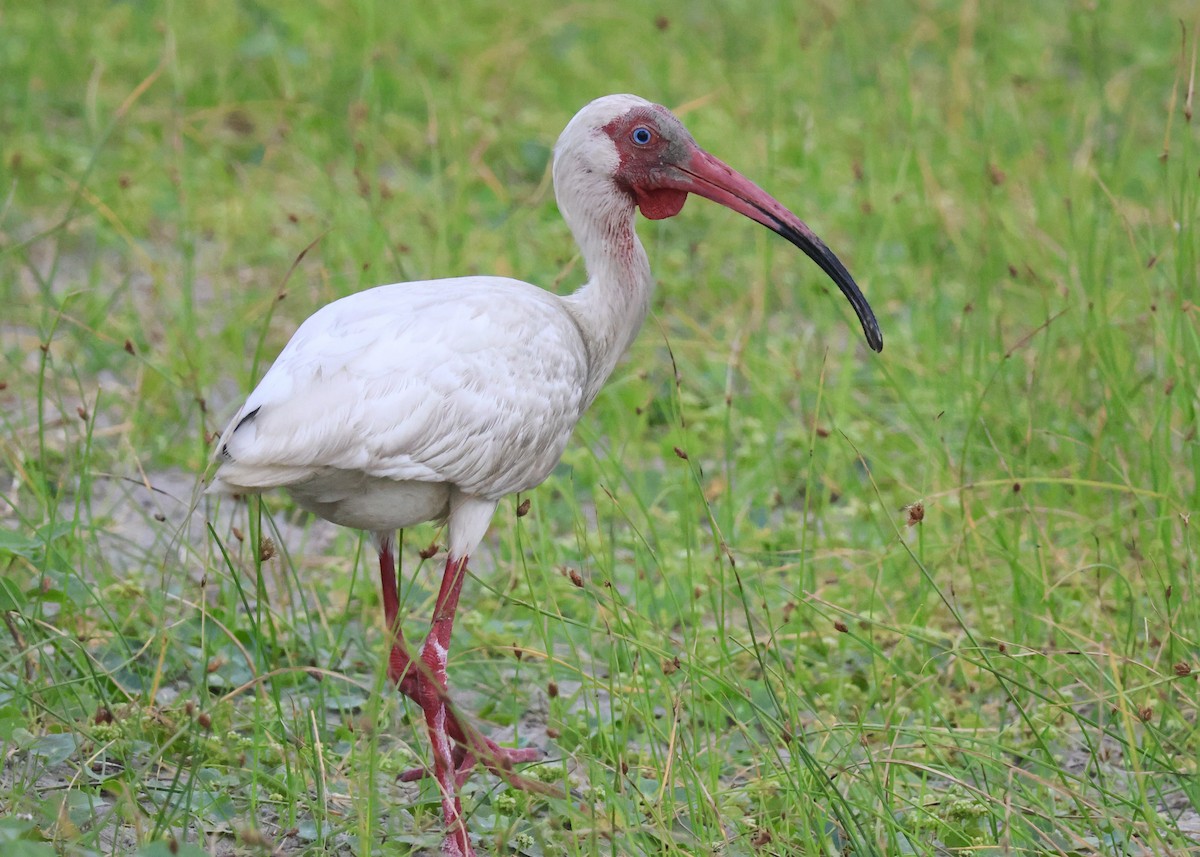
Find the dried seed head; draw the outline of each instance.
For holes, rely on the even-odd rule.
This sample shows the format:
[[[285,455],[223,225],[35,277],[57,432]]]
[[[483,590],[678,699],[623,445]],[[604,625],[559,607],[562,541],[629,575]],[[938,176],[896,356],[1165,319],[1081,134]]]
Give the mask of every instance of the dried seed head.
[[[263,562],[267,561],[275,557],[278,553],[276,545],[272,539],[264,536],[260,539],[259,552],[259,559]]]
[[[421,559],[426,560],[432,558],[438,551],[440,547],[436,541],[417,552]]]

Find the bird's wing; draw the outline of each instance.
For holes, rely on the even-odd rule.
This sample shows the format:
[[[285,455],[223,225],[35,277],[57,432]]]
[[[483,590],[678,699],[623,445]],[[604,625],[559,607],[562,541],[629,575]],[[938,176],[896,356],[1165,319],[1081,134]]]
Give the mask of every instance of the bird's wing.
[[[471,494],[494,498],[539,484],[557,462],[582,411],[587,372],[586,346],[574,321],[550,293],[513,279],[472,277],[381,286],[329,304],[304,322],[223,433],[218,448],[218,488],[258,490],[298,483],[327,468],[403,480],[448,482]]]

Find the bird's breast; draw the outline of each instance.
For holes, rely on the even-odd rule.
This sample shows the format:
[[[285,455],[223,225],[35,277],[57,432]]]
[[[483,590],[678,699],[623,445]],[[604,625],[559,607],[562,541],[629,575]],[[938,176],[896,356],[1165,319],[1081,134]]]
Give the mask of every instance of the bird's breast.
[[[305,481],[288,486],[288,492],[299,506],[335,524],[372,532],[390,532],[425,522],[445,519],[449,511],[450,484],[442,482],[403,481],[369,476],[359,471],[322,470]]]

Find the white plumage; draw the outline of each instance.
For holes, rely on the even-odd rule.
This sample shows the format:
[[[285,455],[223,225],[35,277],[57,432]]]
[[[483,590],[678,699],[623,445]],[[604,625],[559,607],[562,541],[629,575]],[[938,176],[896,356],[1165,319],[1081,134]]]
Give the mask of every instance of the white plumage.
[[[373,532],[391,531],[446,515],[449,485],[467,494],[492,501],[539,484],[555,466],[586,403],[587,351],[580,329],[556,296],[520,281],[486,276],[395,284],[353,294],[324,307],[303,323],[222,436],[218,454],[223,463],[212,484],[215,491],[245,493],[285,486],[304,507],[336,523]],[[532,353],[553,355],[553,359],[534,359]],[[396,502],[408,492],[411,502]]]
[[[802,221],[758,187],[703,150],[670,111],[635,96],[615,94],[589,103],[569,122],[555,149],[553,175],[558,204],[580,247],[590,279],[577,292],[561,298],[525,282],[495,277],[465,277],[382,286],[335,301],[305,320],[220,438],[211,491],[240,494],[285,487],[301,506],[335,523],[371,532],[379,549],[385,613],[394,637],[387,674],[425,713],[448,832],[442,852],[457,857],[473,854],[456,791],[477,761],[518,787],[537,787],[511,773],[511,764],[536,757],[536,750],[500,748],[460,718],[449,701],[446,683],[447,647],[468,558],[478,545],[501,497],[539,485],[552,471],[578,422],[639,330],[649,308],[652,286],[649,262],[634,229],[635,209],[654,220],[678,214],[689,192],[707,197],[771,228],[808,254],[838,285],[853,305],[872,349],[880,350],[883,342],[870,307],[841,263]],[[419,658],[410,657],[399,628],[393,544],[395,530],[437,518],[448,521],[449,551],[431,631]]]

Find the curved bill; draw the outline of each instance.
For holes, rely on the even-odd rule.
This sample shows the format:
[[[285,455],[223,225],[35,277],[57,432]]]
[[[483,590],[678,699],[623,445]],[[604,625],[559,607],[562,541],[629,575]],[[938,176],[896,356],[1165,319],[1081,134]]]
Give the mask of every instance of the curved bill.
[[[736,211],[770,229],[790,241],[814,261],[838,286],[856,312],[869,346],[878,353],[883,347],[882,334],[872,309],[851,275],[837,257],[805,223],[762,189],[720,160],[697,147],[685,164],[675,164],[668,182],[673,188],[696,194]]]

